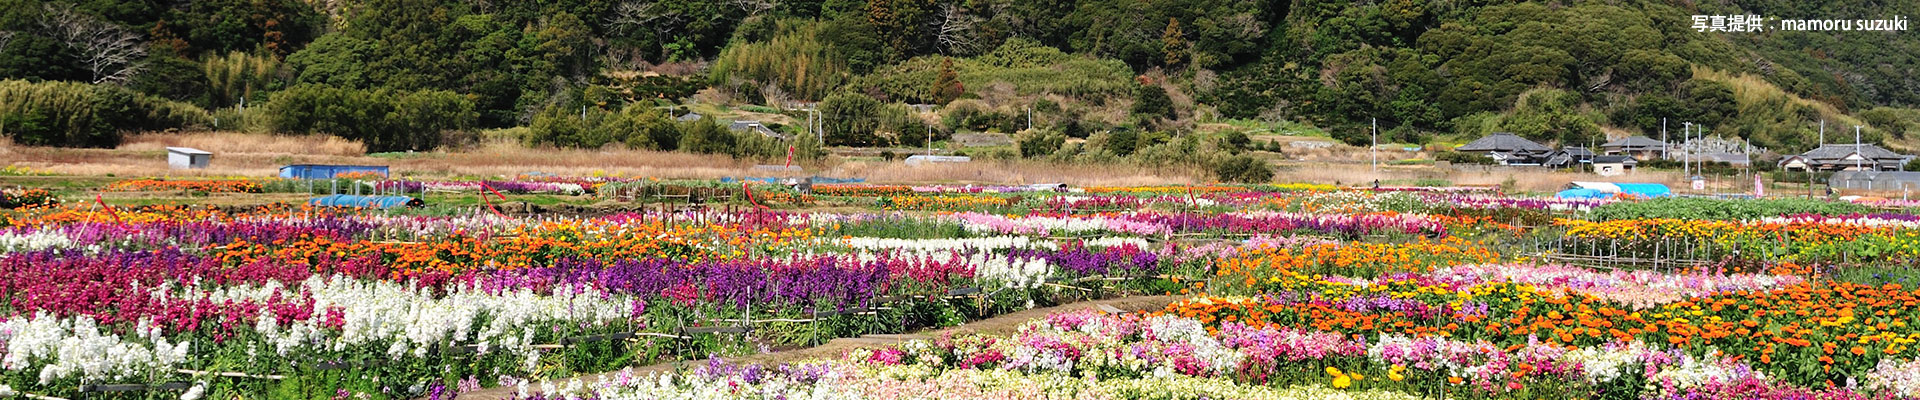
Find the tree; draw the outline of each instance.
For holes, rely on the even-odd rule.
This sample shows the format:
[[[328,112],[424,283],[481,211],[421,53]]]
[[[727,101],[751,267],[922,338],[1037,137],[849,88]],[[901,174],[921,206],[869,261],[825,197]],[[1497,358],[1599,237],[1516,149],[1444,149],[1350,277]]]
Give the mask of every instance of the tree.
[[[123,83],[130,80],[141,71],[147,50],[139,35],[119,25],[52,4],[45,4],[42,24],[48,33],[74,52],[83,66],[91,73],[93,83]]]
[[[1161,37],[1162,49],[1164,56],[1164,65],[1171,67],[1179,65],[1184,61],[1191,46],[1186,42],[1178,20],[1169,17],[1169,21]]]
[[[469,128],[476,117],[472,103],[464,96],[451,92],[434,90],[403,92],[385,89],[369,90],[341,88],[310,84],[297,86],[275,93],[270,99],[268,106],[269,124],[277,131],[299,133],[328,133],[365,143],[369,151],[382,152],[390,151],[429,150],[437,146],[442,132]]]
[[[966,13],[957,3],[946,3],[941,5],[941,16],[939,22],[939,26],[935,31],[935,38],[943,53],[964,55],[976,53],[980,48],[975,36],[975,30],[976,18]]]
[[[879,119],[875,118],[879,114],[882,105],[879,101],[862,94],[841,92],[828,96],[820,104],[823,131],[827,145],[856,146],[870,146],[880,142],[880,138],[875,134],[879,126]]]
[[[268,54],[252,54],[235,51],[222,55],[207,56],[202,62],[201,71],[210,86],[211,104],[218,106],[235,105],[243,99],[251,98],[257,92],[264,92],[274,81],[280,66],[279,60]]]
[[[940,70],[935,80],[931,91],[935,103],[943,105],[951,102],[964,95],[964,87],[953,68],[953,58],[947,57],[942,62]]]
[[[1135,102],[1132,107],[1131,114],[1136,118],[1148,121],[1156,121],[1175,117],[1172,101],[1163,88],[1156,85],[1143,85],[1135,91]]]

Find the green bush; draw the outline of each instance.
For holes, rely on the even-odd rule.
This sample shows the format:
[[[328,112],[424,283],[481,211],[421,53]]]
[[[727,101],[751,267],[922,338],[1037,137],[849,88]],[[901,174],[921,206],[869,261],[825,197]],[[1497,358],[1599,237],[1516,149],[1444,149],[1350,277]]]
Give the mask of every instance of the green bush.
[[[273,94],[268,105],[270,125],[277,131],[295,133],[326,133],[364,142],[369,152],[430,150],[438,146],[441,134],[445,131],[467,129],[477,117],[473,103],[464,96],[452,92],[436,90],[405,92],[383,89],[371,90],[347,89],[307,83]]]
[[[1439,151],[1434,154],[1437,161],[1444,161],[1456,164],[1483,165],[1490,165],[1495,164],[1495,161],[1489,157],[1479,154],[1450,151]]]
[[[1050,155],[1059,150],[1065,141],[1065,135],[1054,131],[1043,131],[1035,130],[1022,133],[1018,139],[1018,144],[1021,156],[1029,158]]]
[[[1216,176],[1221,180],[1226,182],[1247,183],[1265,183],[1272,179],[1274,172],[1268,163],[1260,159],[1245,155],[1226,158],[1214,165],[1213,170]]]
[[[185,128],[205,125],[211,118],[206,111],[192,105],[140,94],[118,86],[108,85],[93,85],[69,82],[31,82],[20,80],[0,80],[0,134],[19,144],[45,146],[91,147],[113,147],[120,143],[123,132]]]

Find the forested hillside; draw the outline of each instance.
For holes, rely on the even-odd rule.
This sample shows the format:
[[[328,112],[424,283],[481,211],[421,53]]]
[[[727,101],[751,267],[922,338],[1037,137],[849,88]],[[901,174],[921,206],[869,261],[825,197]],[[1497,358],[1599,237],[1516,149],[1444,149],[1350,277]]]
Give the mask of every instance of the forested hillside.
[[[520,127],[528,144],[593,147],[610,144],[755,156],[777,153],[812,135],[732,135],[712,119],[679,121],[692,102],[790,117],[772,128],[799,134],[819,115],[827,145],[913,145],[972,130],[1018,133],[1022,155],[1061,154],[1064,137],[1093,137],[1072,153],[1125,156],[1215,125],[1305,127],[1351,143],[1365,143],[1369,119],[1377,118],[1385,140],[1418,144],[1508,130],[1534,139],[1583,144],[1630,133],[1658,133],[1661,118],[1705,124],[1709,133],[1751,138],[1754,144],[1789,153],[1814,146],[1816,123],[1867,125],[1867,137],[1907,149],[1909,132],[1920,128],[1920,35],[1911,31],[1699,33],[1689,16],[1750,14],[1776,18],[1877,18],[1920,14],[1920,2],[1747,0],[1477,1],[1418,0],[1249,2],[1224,0],[1121,1],[913,0],[327,0],[83,1],[0,0],[0,79],[14,80],[0,87],[0,132],[23,144],[111,146],[119,132],[169,128],[331,133],[365,141],[376,151],[428,150],[473,131]],[[818,112],[795,111],[818,102]]]

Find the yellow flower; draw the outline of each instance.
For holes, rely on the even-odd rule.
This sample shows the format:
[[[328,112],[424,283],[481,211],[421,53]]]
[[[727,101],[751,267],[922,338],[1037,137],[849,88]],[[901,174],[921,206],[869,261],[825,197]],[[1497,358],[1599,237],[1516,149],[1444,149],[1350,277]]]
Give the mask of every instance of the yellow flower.
[[[1335,376],[1341,376],[1343,375],[1342,371],[1335,367],[1329,366],[1324,370],[1328,375]]]
[[[1350,387],[1352,383],[1352,381],[1348,376],[1344,375],[1340,375],[1333,380],[1332,385],[1334,388],[1343,389]]]

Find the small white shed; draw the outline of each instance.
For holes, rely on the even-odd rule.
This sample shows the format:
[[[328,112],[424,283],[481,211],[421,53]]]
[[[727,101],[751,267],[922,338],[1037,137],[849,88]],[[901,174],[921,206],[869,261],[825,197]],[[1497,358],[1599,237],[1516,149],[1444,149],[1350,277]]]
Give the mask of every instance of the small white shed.
[[[212,153],[198,149],[182,147],[167,147],[168,155],[168,163],[171,169],[203,169],[209,166]]]

